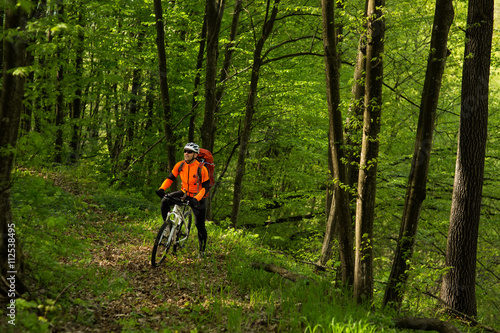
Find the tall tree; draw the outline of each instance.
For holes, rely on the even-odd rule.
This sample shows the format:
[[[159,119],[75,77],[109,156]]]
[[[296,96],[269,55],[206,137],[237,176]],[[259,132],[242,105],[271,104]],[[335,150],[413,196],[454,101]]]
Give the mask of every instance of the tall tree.
[[[332,231],[336,229],[338,237],[340,258],[342,265],[342,282],[347,285],[352,285],[354,273],[354,258],[352,236],[352,224],[349,201],[349,193],[345,186],[348,182],[346,165],[343,162],[345,155],[343,148],[344,144],[343,134],[343,121],[342,114],[339,108],[340,100],[340,76],[339,72],[340,62],[338,58],[337,45],[337,33],[335,27],[335,0],[322,0],[322,20],[324,53],[326,73],[327,100],[329,115],[329,142],[331,162],[333,168],[334,188],[333,198],[327,221],[327,230],[323,244],[322,257],[325,258],[332,241]]]
[[[24,292],[25,288],[22,282],[23,266],[20,244],[17,235],[17,231],[13,222],[10,199],[11,174],[14,158],[14,153],[13,149],[16,145],[21,116],[24,93],[24,76],[14,71],[18,68],[24,66],[26,54],[26,36],[23,35],[27,19],[27,10],[18,0],[6,0],[3,4],[5,17],[3,31],[11,33],[10,38],[3,38],[3,72],[2,91],[0,99],[0,219],[0,229],[3,236],[0,240],[0,246],[1,262],[0,266],[2,281],[0,285],[0,294],[9,295],[12,291],[10,285],[4,282],[14,279],[15,291],[18,295]]]
[[[80,143],[81,133],[79,123],[82,113],[82,109],[83,75],[83,67],[84,47],[85,35],[83,25],[83,14],[80,10],[77,15],[78,15],[77,37],[75,51],[76,55],[75,64],[75,70],[78,80],[76,83],[75,95],[72,102],[72,118],[73,122],[72,135],[70,144],[71,150],[71,154],[70,158],[72,163],[78,162],[80,153]]]
[[[199,97],[199,88],[201,80],[201,76],[204,58],[206,41],[207,29],[207,25],[206,14],[202,25],[202,30],[200,35],[199,48],[196,65],[196,73],[195,75],[193,91],[191,107],[191,114],[189,123],[188,140],[190,142],[195,142],[195,131],[196,109],[198,108],[199,102],[198,95]]]
[[[176,139],[173,131],[172,116],[169,92],[169,88],[167,74],[166,51],[165,48],[165,35],[163,17],[163,12],[161,0],[154,0],[155,25],[156,27],[156,40],[158,55],[158,61],[161,97],[163,113],[164,128],[166,140],[166,144],[168,164],[168,171],[172,170],[176,162]],[[171,187],[174,192],[177,188],[177,182],[174,182]]]
[[[243,177],[245,173],[245,160],[247,153],[248,145],[250,138],[253,118],[255,111],[255,106],[260,70],[263,60],[262,53],[265,42],[271,35],[278,11],[280,0],[275,0],[271,10],[271,0],[268,0],[267,3],[265,20],[264,20],[261,34],[255,45],[249,90],[245,110],[245,116],[243,122],[243,128],[241,136],[235,177],[234,183],[233,202],[231,213],[231,221],[234,227],[237,227],[239,213],[242,194],[242,189]]]
[[[475,289],[476,281],[476,258],[481,206],[487,134],[489,80],[493,27],[493,18],[494,0],[470,0],[468,6],[467,28],[462,81],[460,123],[459,127],[457,156],[455,172],[455,177],[446,252],[446,265],[449,269],[445,275],[442,283],[441,296],[448,306],[460,312],[470,316],[477,316],[477,309]]]
[[[62,45],[62,31],[57,32],[55,59],[59,59],[59,66],[56,75],[56,94],[55,117],[56,134],[55,145],[55,153],[54,162],[59,164],[63,162],[63,153],[64,133],[63,129],[65,114],[65,108],[63,87],[64,73],[64,67],[62,59],[62,53],[63,49]],[[56,14],[59,22],[63,23],[64,21],[63,14],[64,16],[64,5],[62,0],[58,0],[56,8]]]
[[[215,116],[220,109],[221,101],[223,96],[227,78],[229,77],[229,73],[232,60],[232,56],[234,52],[235,42],[236,37],[238,28],[239,20],[240,13],[242,9],[242,0],[236,0],[233,15],[230,32],[229,39],[225,47],[223,66],[220,74],[219,83],[216,89],[215,108]]]
[[[202,146],[212,152],[214,147],[215,123],[216,95],[216,81],[217,69],[218,51],[220,27],[224,10],[225,0],[206,0],[206,7],[207,39],[207,55],[206,66],[205,89],[205,110],[204,121],[201,130]]]
[[[384,296],[383,306],[393,302],[396,308],[400,308],[403,297],[404,287],[408,277],[407,273],[413,252],[421,208],[426,195],[426,190],[436,113],[443,74],[448,53],[447,44],[449,30],[454,18],[453,4],[451,0],[436,0],[435,12],[425,80],[423,89],[412,163],[408,181],[401,227],[394,259],[391,272]]]
[[[357,302],[370,301],[373,295],[373,227],[376,191],[377,162],[379,147],[380,118],[382,105],[383,68],[383,59],[385,28],[385,20],[382,11],[385,5],[385,0],[368,0],[367,12],[368,22],[366,57],[365,92],[363,127],[363,133],[358,182],[358,195],[356,207],[355,256],[354,297]]]

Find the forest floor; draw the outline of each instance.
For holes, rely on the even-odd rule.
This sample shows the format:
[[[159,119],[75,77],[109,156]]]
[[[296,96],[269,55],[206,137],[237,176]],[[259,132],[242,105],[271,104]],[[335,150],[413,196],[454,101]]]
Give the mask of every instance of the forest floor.
[[[7,317],[3,303],[0,309],[0,332],[251,332],[401,332],[395,329],[390,315],[357,305],[344,295],[342,290],[332,287],[333,276],[320,276],[312,273],[311,268],[256,245],[257,236],[219,227],[208,221],[209,239],[206,258],[197,259],[196,229],[192,230],[188,245],[175,256],[171,254],[160,267],[152,268],[150,261],[151,251],[161,220],[158,207],[108,189],[103,192],[90,184],[80,183],[72,178],[56,173],[19,177],[18,188],[12,191],[14,214],[18,216],[16,223],[25,254],[27,294],[16,300],[16,326],[8,324],[2,319]],[[305,274],[312,280],[293,282],[279,275],[255,268],[255,260],[262,263],[278,263],[299,274]]]
[[[241,331],[242,323],[246,332],[260,332],[275,331],[279,318],[271,318],[268,313],[250,304],[248,295],[239,292],[238,288],[228,280],[227,255],[231,249],[225,244],[209,239],[206,257],[202,259],[197,258],[196,228],[192,230],[188,245],[176,256],[170,254],[160,267],[153,268],[150,262],[152,246],[161,222],[158,212],[149,212],[149,222],[145,222],[142,218],[107,210],[96,204],[81,186],[66,178],[49,175],[50,181],[67,194],[80,198],[85,208],[76,211],[78,222],[67,224],[62,232],[66,236],[73,237],[83,245],[81,253],[73,256],[55,258],[63,269],[63,275],[43,285],[40,278],[33,278],[45,268],[28,264],[27,273],[30,292],[24,296],[28,304],[36,302],[39,306],[24,306],[24,311],[34,313],[38,318],[40,325],[33,323],[25,313],[18,314],[16,326],[6,325],[0,321],[0,330],[16,332],[36,331],[69,332],[202,332]],[[60,242],[59,247],[72,246],[62,235],[56,235],[55,240]]]

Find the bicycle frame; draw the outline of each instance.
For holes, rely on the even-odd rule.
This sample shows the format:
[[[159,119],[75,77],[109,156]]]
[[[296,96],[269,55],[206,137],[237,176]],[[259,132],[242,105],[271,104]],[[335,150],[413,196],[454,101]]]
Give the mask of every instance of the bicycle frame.
[[[157,234],[152,252],[151,261],[152,266],[156,267],[164,261],[167,255],[168,250],[172,247],[172,250],[175,256],[176,251],[184,247],[188,239],[191,228],[191,224],[193,217],[193,213],[186,202],[179,198],[172,198],[173,208],[168,214],[160,229]]]
[[[174,226],[171,230],[169,237],[169,242],[171,241],[173,236],[179,231],[180,231],[180,227],[183,222],[186,224],[186,235],[182,238],[175,241],[174,245],[181,245],[188,239],[191,227],[185,219],[185,213],[188,208],[185,204],[182,207],[177,204],[175,204],[173,209],[171,213],[167,216],[167,220],[169,220],[173,214],[175,216],[172,220]]]

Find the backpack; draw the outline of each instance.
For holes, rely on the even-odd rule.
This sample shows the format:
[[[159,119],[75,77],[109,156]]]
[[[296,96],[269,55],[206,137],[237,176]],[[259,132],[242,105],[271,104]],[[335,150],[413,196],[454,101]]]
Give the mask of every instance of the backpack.
[[[200,148],[200,151],[197,157],[197,161],[201,162],[199,170],[199,175],[201,179],[201,166],[205,166],[207,169],[209,174],[210,182],[210,187],[214,186],[215,185],[214,172],[215,167],[214,160],[212,153],[208,150],[206,149]]]
[[[201,148],[198,154],[197,159],[200,163],[198,169],[197,175],[199,180],[202,178],[201,173],[202,167],[204,166],[207,168],[209,176],[210,182],[209,188],[210,188],[215,185],[214,172],[215,166],[213,156],[212,154],[209,150]],[[182,162],[178,169],[179,174],[180,173],[185,163],[186,162]],[[205,198],[209,197],[209,193],[207,192],[204,197]]]

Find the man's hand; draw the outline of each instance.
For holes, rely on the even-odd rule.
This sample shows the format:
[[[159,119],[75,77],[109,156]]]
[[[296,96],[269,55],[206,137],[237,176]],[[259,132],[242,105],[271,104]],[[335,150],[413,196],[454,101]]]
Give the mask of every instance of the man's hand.
[[[163,198],[165,195],[165,190],[161,189],[157,189],[159,190],[156,190],[156,194],[161,198]]]
[[[198,207],[199,205],[199,201],[195,198],[193,198],[189,200],[189,205],[194,208]]]

